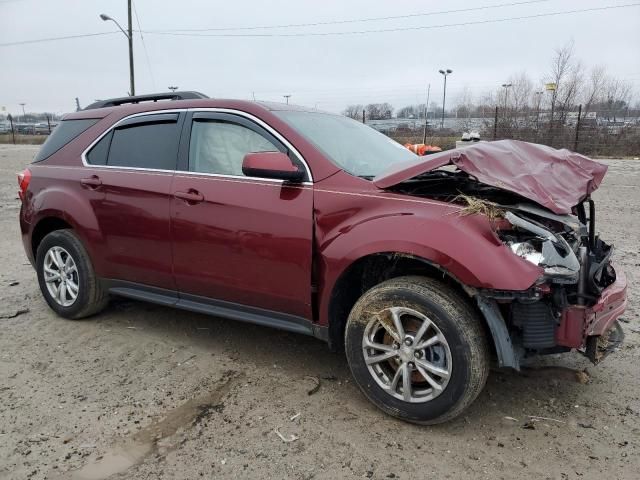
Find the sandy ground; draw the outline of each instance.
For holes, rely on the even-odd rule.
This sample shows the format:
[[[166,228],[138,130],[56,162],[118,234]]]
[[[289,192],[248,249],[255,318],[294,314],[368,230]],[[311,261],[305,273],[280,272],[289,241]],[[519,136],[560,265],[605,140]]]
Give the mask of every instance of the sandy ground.
[[[114,300],[106,311],[90,320],[75,322],[56,317],[41,298],[34,273],[23,252],[19,236],[15,173],[31,161],[35,148],[1,146],[0,161],[0,478],[117,478],[126,479],[267,478],[333,479],[340,478],[463,478],[638,479],[640,468],[640,295],[632,287],[630,308],[625,316],[626,345],[596,368],[577,353],[534,360],[521,374],[493,370],[483,393],[462,418],[438,427],[420,427],[394,420],[372,407],[352,382],[344,356],[330,353],[323,343],[311,338],[132,301]],[[640,281],[640,162],[615,160],[597,196],[600,233],[617,246],[617,260],[633,283]],[[530,415],[549,418],[535,422],[534,429],[524,428]],[[581,383],[576,372],[587,368],[589,382]],[[308,395],[316,382],[311,376],[321,381],[318,392]],[[285,439],[298,438],[286,443],[275,432],[276,428]]]

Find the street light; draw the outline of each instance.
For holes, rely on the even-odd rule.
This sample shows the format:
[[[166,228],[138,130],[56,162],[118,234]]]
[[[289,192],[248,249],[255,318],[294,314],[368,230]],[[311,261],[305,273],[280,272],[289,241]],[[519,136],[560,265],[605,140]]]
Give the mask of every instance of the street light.
[[[286,94],[288,95],[284,95],[282,96],[286,99],[286,103],[288,106],[289,102],[289,98],[293,95],[290,94]]]
[[[176,86],[168,86],[168,89],[172,91],[173,92],[174,92],[180,87]]]
[[[23,121],[24,123],[26,115],[25,111],[25,107],[26,103],[21,103],[19,104],[22,108],[23,114],[22,122]]]
[[[442,114],[441,123],[441,129],[445,128],[444,127],[445,106],[446,94],[446,88],[447,76],[452,73],[452,69],[448,69],[444,70],[439,70],[439,73],[443,75],[444,76],[444,80],[443,101]]]
[[[135,94],[134,69],[133,52],[132,22],[131,9],[131,0],[128,0],[128,28],[126,32],[117,21],[113,18],[103,13],[98,16],[104,21],[113,21],[122,32],[128,40],[129,58],[130,82],[130,95],[134,96]]]

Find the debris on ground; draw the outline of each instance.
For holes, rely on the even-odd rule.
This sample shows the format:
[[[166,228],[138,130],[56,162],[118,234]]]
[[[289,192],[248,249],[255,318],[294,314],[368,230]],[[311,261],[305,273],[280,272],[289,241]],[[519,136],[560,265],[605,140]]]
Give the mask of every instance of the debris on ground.
[[[308,375],[303,378],[307,378],[313,380],[315,383],[314,387],[307,391],[307,393],[309,396],[314,394],[319,390],[320,386],[321,383],[319,378],[314,376],[308,376]]]
[[[577,382],[583,384],[588,384],[591,379],[591,378],[586,369],[585,369],[581,371],[578,371],[575,373]]]
[[[590,423],[578,423],[578,426],[582,428],[591,429],[595,429],[595,427]]]
[[[535,430],[536,428],[535,424],[535,420],[528,420],[523,426],[522,428],[530,430]]]
[[[298,413],[294,415],[289,418],[290,421],[294,421],[301,416],[301,412],[298,412]]]
[[[290,443],[299,439],[299,437],[295,435],[292,434],[287,437],[286,437],[279,431],[278,427],[274,429],[274,433],[276,433],[281,440],[286,443]]]
[[[23,314],[29,313],[30,309],[28,308],[22,308],[16,310],[12,312],[2,313],[0,313],[0,319],[9,319],[17,317]]]
[[[564,424],[565,423],[567,423],[564,421],[552,418],[540,416],[537,416],[529,415],[528,418],[534,421],[544,420],[545,421],[551,421]]]

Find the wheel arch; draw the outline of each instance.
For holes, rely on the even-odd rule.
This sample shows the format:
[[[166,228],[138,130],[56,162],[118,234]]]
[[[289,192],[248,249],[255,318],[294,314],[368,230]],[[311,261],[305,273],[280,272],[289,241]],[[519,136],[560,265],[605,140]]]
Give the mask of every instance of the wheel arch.
[[[53,231],[65,229],[73,229],[73,226],[62,218],[58,216],[46,216],[38,221],[32,231],[30,245],[33,258],[36,258],[38,247],[45,236]]]
[[[471,298],[470,290],[454,275],[440,265],[426,258],[407,253],[390,251],[369,254],[358,258],[343,270],[333,285],[328,301],[328,334],[330,347],[334,350],[341,350],[347,318],[356,301],[368,290],[376,285],[392,278],[410,275],[417,275],[435,279],[462,293],[464,297],[469,299],[469,305],[485,319]]]

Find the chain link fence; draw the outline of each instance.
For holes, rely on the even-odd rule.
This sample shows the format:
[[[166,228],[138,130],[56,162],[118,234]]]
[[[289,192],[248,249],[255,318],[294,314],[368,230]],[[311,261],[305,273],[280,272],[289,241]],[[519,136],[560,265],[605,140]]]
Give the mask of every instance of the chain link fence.
[[[543,144],[558,148],[564,148],[590,156],[613,157],[640,157],[640,117],[620,115],[619,111],[603,111],[588,113],[580,105],[575,112],[564,112],[536,111],[523,115],[515,115],[508,109],[496,107],[491,117],[471,118],[446,118],[441,129],[441,119],[428,119],[425,136],[424,120],[402,119],[394,119],[383,124],[367,122],[400,143],[426,143],[446,149],[454,148],[457,140],[460,140],[465,132],[477,132],[482,140],[492,140],[511,139]]]

